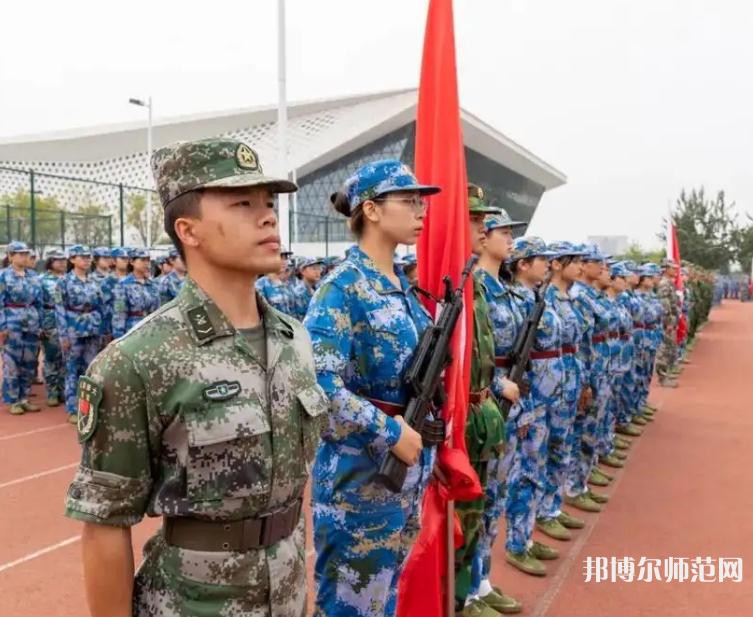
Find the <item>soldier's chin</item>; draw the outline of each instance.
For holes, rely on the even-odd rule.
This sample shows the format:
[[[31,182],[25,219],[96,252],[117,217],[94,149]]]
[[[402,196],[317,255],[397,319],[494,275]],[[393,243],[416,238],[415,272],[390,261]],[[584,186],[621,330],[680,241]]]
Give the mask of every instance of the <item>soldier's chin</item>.
[[[254,270],[258,273],[262,275],[279,272],[281,270],[283,261],[280,253],[262,256],[258,256],[254,261]]]

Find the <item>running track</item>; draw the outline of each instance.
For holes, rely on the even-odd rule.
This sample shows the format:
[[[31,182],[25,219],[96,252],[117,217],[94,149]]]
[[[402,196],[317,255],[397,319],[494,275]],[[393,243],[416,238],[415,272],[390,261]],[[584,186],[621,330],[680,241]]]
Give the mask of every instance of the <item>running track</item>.
[[[730,301],[714,311],[676,390],[654,389],[651,400],[660,408],[655,421],[633,445],[626,468],[616,473],[616,480],[606,491],[612,499],[600,515],[584,515],[588,525],[568,543],[546,540],[561,550],[561,559],[549,563],[550,575],[542,579],[531,578],[506,565],[501,541],[495,548],[494,582],[525,602],[524,614],[539,617],[639,616],[651,613],[665,617],[695,615],[732,617],[753,615],[753,589],[745,567],[753,567],[753,403],[753,305]],[[62,516],[64,495],[80,452],[73,427],[68,425],[62,407],[17,417],[0,412],[0,614],[27,617],[78,617],[88,614],[83,591],[80,552],[80,525]],[[589,557],[666,557],[739,557],[743,559],[743,582],[705,583],[676,582],[584,583],[583,565]],[[142,544],[158,526],[151,519],[133,529],[137,558]],[[43,394],[37,385],[35,401],[43,400]]]

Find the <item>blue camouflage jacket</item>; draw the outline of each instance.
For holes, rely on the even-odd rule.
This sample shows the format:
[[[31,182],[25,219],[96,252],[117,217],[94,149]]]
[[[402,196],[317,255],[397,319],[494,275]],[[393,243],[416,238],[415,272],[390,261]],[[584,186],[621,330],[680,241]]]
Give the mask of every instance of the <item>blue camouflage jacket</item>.
[[[569,293],[564,293],[553,284],[548,287],[546,294],[546,299],[558,316],[561,323],[561,339],[563,350],[563,364],[566,377],[565,382],[566,386],[564,394],[567,401],[572,404],[578,400],[583,379],[583,368],[579,356],[579,349],[586,325],[582,316],[577,309]],[[574,353],[570,350],[574,348]]]
[[[57,276],[49,272],[40,277],[40,282],[42,293],[42,307],[43,315],[41,328],[46,334],[51,335],[57,331],[57,326],[55,298],[56,290],[58,283],[62,278],[62,276]]]
[[[331,411],[313,470],[313,494],[315,501],[354,508],[377,510],[401,505],[401,495],[395,495],[375,484],[373,479],[388,449],[396,444],[402,431],[398,422],[370,401],[380,401],[400,406],[406,404],[410,393],[403,381],[404,374],[412,359],[422,333],[431,323],[431,317],[419,300],[399,266],[394,269],[401,283],[400,290],[378,270],[370,258],[357,247],[348,252],[346,259],[330,274],[314,295],[304,322],[312,339],[318,382],[330,400]]]
[[[310,287],[303,280],[295,278],[291,284],[291,290],[295,311],[295,317],[302,321],[304,319],[315,290]]]
[[[93,336],[99,336],[101,332],[104,309],[99,287],[91,277],[87,276],[86,280],[79,279],[74,272],[71,271],[59,279],[55,291],[55,310],[58,329],[58,333],[61,339],[72,339]]]
[[[588,382],[592,387],[596,385],[596,380],[607,371],[610,355],[608,343],[609,321],[609,314],[601,298],[602,294],[586,283],[576,281],[570,291],[570,295],[577,310],[589,327],[585,328],[579,351],[579,357],[584,368],[584,375],[588,377]],[[599,337],[599,342],[594,342],[594,337]]]
[[[154,281],[157,285],[160,297],[160,303],[164,304],[174,299],[178,294],[184,283],[185,277],[181,278],[175,271],[172,271],[164,276],[159,277]]]
[[[295,304],[292,291],[288,282],[284,281],[276,281],[266,276],[259,278],[256,282],[256,289],[265,299],[270,305],[284,313],[294,317],[296,313]]]
[[[520,330],[524,325],[525,318],[521,310],[520,297],[516,297],[510,287],[504,282],[480,267],[474,274],[483,291],[489,307],[490,317],[492,321],[496,359],[505,358],[511,354],[517,336]],[[521,397],[519,403],[511,407],[507,421],[522,425],[532,423],[531,401],[529,396]],[[509,368],[498,364],[495,368],[494,377],[491,386],[492,391],[498,401],[502,402],[503,379],[509,375]]]
[[[160,307],[159,293],[153,281],[148,278],[142,282],[138,281],[133,274],[129,274],[116,284],[113,291],[112,333],[115,338],[121,337],[145,317]]]
[[[41,327],[42,319],[41,288],[38,275],[30,275],[28,269],[25,276],[19,276],[11,266],[0,271],[0,331],[27,332],[38,332]]]

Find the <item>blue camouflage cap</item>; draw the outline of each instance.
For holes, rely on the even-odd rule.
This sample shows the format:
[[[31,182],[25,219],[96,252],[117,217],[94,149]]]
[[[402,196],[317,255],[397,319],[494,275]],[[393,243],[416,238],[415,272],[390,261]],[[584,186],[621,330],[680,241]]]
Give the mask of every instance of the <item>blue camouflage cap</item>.
[[[529,236],[517,238],[513,241],[513,245],[511,253],[507,260],[508,264],[523,259],[540,256],[549,258],[554,255],[548,249],[544,240],[538,237]]]
[[[157,264],[159,265],[163,265],[167,260],[167,256],[165,255],[161,255],[156,257],[153,261]]]
[[[610,270],[610,275],[613,277],[621,277],[625,278],[630,276],[631,272],[626,266],[624,262],[620,262],[618,261],[611,265]]]
[[[95,258],[104,257],[111,257],[112,252],[110,248],[102,246],[93,249],[93,255]]]
[[[31,252],[28,246],[25,242],[18,241],[14,241],[9,243],[7,247],[7,253],[29,253]]]
[[[656,264],[652,262],[648,262],[641,265],[640,272],[641,276],[656,276],[661,274],[661,268]]]
[[[150,259],[151,257],[149,249],[142,247],[136,248],[131,249],[130,254],[131,259],[141,258],[145,258]]]
[[[404,255],[403,260],[404,261],[404,265],[409,266],[413,266],[417,265],[417,255],[414,253],[411,253]]]
[[[178,257],[180,254],[177,248],[173,247],[169,249],[168,254],[168,258],[172,259]]]
[[[579,245],[577,245],[568,241],[556,241],[548,245],[548,250],[553,253],[552,259],[558,259],[564,257],[571,257],[584,256],[587,252]]]
[[[498,213],[486,216],[484,220],[485,231],[488,233],[495,229],[502,228],[512,228],[526,226],[527,222],[517,221],[513,221],[509,215],[504,209],[498,208]]]
[[[322,265],[325,261],[321,258],[310,257],[308,258],[302,258],[299,266],[299,270],[303,270],[305,268],[316,265]]]
[[[586,253],[584,256],[584,261],[604,262],[612,256],[606,255],[602,253],[599,247],[595,243],[590,245],[586,245]]]
[[[623,263],[627,269],[632,273],[630,274],[637,273],[639,268],[639,267],[637,263],[635,261],[631,260],[624,260]]]
[[[347,196],[351,212],[357,206],[365,201],[379,197],[392,192],[403,191],[416,191],[422,195],[432,195],[440,192],[441,188],[437,186],[420,184],[410,168],[399,160],[387,159],[366,164],[358,169],[354,174],[346,180],[342,190]],[[333,194],[330,198],[333,203],[337,194]]]
[[[66,254],[61,250],[57,249],[53,249],[47,252],[46,258],[52,260],[62,259],[66,259]]]
[[[91,256],[91,251],[89,247],[81,244],[77,244],[72,246],[68,250],[68,256],[69,258],[77,256]]]
[[[114,247],[111,252],[111,256],[114,258],[130,258],[130,250],[126,247]]]

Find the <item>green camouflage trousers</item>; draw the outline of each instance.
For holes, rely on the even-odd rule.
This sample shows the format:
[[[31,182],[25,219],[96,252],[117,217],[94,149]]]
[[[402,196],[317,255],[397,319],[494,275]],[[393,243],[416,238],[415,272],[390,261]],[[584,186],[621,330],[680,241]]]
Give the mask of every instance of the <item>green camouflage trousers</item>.
[[[661,377],[665,377],[672,366],[674,366],[677,360],[677,347],[675,330],[672,330],[668,333],[665,329],[662,341],[658,349],[656,359],[656,372]]]
[[[137,574],[134,587],[133,617],[305,617],[307,597],[303,518],[294,533],[288,538],[269,548],[242,552],[205,552],[183,549],[167,545],[160,532],[148,541],[144,549],[144,561]]]

